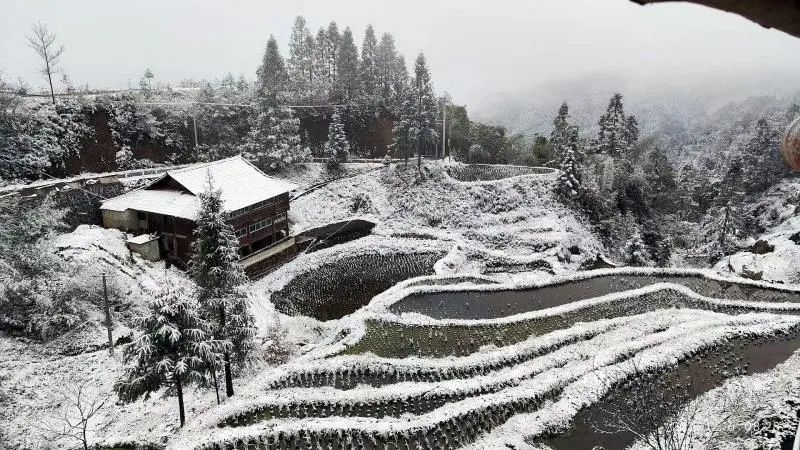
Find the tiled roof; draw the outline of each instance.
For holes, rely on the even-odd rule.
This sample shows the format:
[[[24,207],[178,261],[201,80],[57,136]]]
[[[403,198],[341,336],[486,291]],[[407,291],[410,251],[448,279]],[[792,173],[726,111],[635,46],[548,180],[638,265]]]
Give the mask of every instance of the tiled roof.
[[[191,193],[147,187],[127,193],[103,202],[101,209],[118,211],[133,210],[150,212],[195,220],[199,208],[199,201],[196,196],[208,189],[209,175],[214,188],[221,191],[224,210],[231,212],[290,191],[298,187],[292,183],[268,176],[242,158],[237,156],[219,161],[195,165],[187,168],[167,172],[162,178],[171,177]]]
[[[239,156],[237,156],[205,164],[202,164],[168,172],[168,176],[174,179],[192,193],[198,195],[208,189],[208,178],[210,173],[214,188],[222,192],[223,207],[228,211],[234,211],[259,202],[291,191],[297,188],[295,184],[268,176]]]
[[[101,204],[101,209],[116,211],[136,210],[195,220],[199,207],[199,200],[196,196],[175,190],[157,190],[139,189],[105,201]]]

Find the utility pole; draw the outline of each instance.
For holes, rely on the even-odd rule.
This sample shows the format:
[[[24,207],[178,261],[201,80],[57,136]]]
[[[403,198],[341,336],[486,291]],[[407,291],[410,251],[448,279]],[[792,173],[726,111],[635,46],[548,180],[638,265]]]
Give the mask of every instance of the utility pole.
[[[194,144],[195,150],[197,149],[198,145],[198,139],[196,121],[196,116],[192,116],[193,120],[193,126],[194,140]]]
[[[447,123],[446,120],[446,108],[447,104],[446,99],[446,97],[443,101],[443,115],[442,138],[442,153],[441,158],[444,159],[446,155],[446,150],[445,146],[447,133],[446,132]]]
[[[114,356],[114,349],[112,331],[112,326],[110,310],[108,299],[106,273],[104,272],[102,273],[103,287],[104,298],[105,314],[106,324],[108,336],[109,344],[109,351],[110,355]]]

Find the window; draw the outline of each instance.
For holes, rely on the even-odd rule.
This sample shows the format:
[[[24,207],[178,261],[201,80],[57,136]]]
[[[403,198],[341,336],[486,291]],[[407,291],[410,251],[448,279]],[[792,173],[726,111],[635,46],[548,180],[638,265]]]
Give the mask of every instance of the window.
[[[247,227],[245,227],[235,231],[235,234],[237,238],[241,238],[244,237],[247,233]]]
[[[273,220],[269,219],[265,219],[254,223],[249,226],[249,232],[252,233],[259,230],[263,229],[271,225]]]

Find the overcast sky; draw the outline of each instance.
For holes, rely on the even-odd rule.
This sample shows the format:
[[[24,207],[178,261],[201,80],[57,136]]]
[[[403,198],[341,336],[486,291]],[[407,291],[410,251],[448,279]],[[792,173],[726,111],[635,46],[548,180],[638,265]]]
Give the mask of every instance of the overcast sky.
[[[185,78],[218,78],[229,72],[253,78],[268,36],[274,33],[286,57],[288,36],[295,16],[304,15],[313,31],[335,19],[341,29],[350,25],[360,46],[366,24],[373,23],[378,33],[392,32],[399,49],[410,63],[418,51],[426,52],[437,92],[448,91],[456,101],[474,106],[489,93],[522,91],[542,81],[603,71],[641,78],[666,77],[729,77],[739,72],[774,71],[800,74],[800,40],[778,31],[765,29],[740,17],[699,6],[684,3],[639,6],[627,0],[401,0],[229,1],[215,0],[142,0],[124,2],[103,0],[3,0],[0,9],[0,70],[7,79],[23,78],[35,86],[44,85],[36,75],[37,60],[24,38],[33,22],[45,22],[66,47],[61,64],[76,84],[102,88],[123,88],[138,81],[145,69],[150,66],[157,80],[174,83]]]

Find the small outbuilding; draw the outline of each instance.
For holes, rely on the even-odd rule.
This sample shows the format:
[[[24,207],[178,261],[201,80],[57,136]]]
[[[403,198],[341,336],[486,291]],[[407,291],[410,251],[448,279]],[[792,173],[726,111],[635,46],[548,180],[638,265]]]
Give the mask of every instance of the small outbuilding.
[[[190,259],[195,222],[200,210],[199,194],[208,190],[209,176],[215,189],[220,190],[224,210],[229,214],[228,223],[232,226],[239,241],[239,250],[242,261],[251,274],[262,273],[293,254],[296,250],[288,226],[289,194],[298,187],[292,183],[268,176],[240,156],[196,165],[168,172],[144,187],[105,201],[101,206],[103,225],[108,228],[114,228],[138,235],[128,246],[152,246],[149,239],[139,238],[140,235],[156,236],[159,256],[185,266]],[[152,255],[152,248],[139,248]]]

